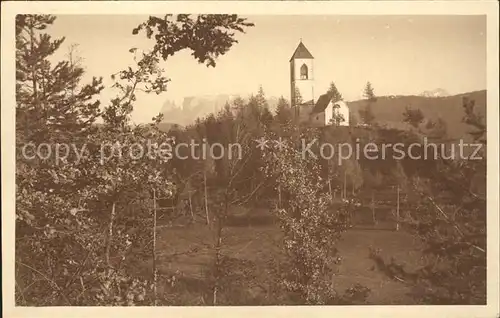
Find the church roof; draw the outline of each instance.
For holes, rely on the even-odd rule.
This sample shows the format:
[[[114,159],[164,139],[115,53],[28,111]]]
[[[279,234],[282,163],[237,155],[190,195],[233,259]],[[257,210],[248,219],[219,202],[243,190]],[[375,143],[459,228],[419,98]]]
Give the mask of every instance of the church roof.
[[[330,95],[327,93],[328,94],[324,94],[319,97],[311,113],[314,114],[324,112],[329,103],[330,103],[331,99]]]
[[[326,108],[329,104],[331,100],[331,99],[328,93],[321,95],[318,99],[311,112],[311,114],[316,114],[324,112]],[[342,108],[342,105],[347,106],[344,101],[340,100],[335,102],[334,101],[334,105],[340,105]]]
[[[290,61],[294,59],[312,59],[314,58],[302,42],[300,42],[294,53],[291,58]]]

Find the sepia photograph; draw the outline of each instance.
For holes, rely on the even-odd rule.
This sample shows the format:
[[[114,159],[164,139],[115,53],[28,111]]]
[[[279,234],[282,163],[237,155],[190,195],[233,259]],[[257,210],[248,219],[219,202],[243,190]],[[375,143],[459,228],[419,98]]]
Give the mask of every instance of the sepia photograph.
[[[2,3],[2,251],[3,303],[8,317],[76,316],[151,315],[189,315],[183,311],[199,308],[198,315],[341,316],[392,316],[433,314],[450,317],[499,317],[498,146],[498,3],[488,1],[368,2],[258,1],[165,1],[9,2]],[[229,311],[205,311],[214,305]]]

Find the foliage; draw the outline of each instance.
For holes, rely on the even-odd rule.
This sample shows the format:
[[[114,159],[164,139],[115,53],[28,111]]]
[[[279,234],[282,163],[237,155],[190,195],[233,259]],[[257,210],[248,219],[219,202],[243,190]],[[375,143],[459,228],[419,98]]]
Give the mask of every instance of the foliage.
[[[432,119],[427,120],[427,122],[424,128],[420,128],[419,130],[430,139],[435,140],[439,140],[444,141],[448,134],[447,123],[441,118],[440,117],[435,120],[430,120]]]
[[[91,84],[81,86],[80,81],[84,68],[70,56],[70,61],[60,61],[53,68],[47,59],[62,46],[63,39],[52,41],[49,35],[43,32],[55,21],[56,17],[41,15],[17,15],[16,20],[16,95],[17,99],[16,174],[16,303],[27,305],[145,305],[153,302],[149,278],[131,276],[126,265],[133,252],[135,258],[148,257],[152,233],[151,206],[151,189],[165,197],[172,197],[175,191],[168,156],[159,148],[169,137],[156,127],[162,118],[157,115],[148,126],[130,126],[129,119],[138,90],[158,94],[165,90],[168,81],[159,65],[161,61],[185,48],[191,48],[195,57],[199,62],[214,66],[217,57],[224,54],[235,43],[234,34],[226,31],[242,31],[242,27],[251,25],[235,15],[203,15],[193,19],[186,15],[177,16],[178,24],[171,21],[169,14],[163,19],[152,17],[133,32],[145,29],[148,37],[155,33],[152,28],[157,27],[154,48],[149,52],[138,53],[134,48],[129,51],[135,55],[136,65],[112,75],[118,94],[101,112],[99,101],[94,97],[102,90],[101,79],[94,78]],[[37,146],[41,142],[58,145],[72,141],[73,151],[63,158],[56,156],[47,149],[43,153],[45,159],[23,153],[26,145]],[[103,126],[92,125],[99,116],[105,121]]]
[[[374,123],[375,119],[375,117],[372,109],[371,104],[367,104],[364,108],[359,110],[359,114],[364,124],[370,125]]]
[[[281,96],[278,101],[277,107],[276,109],[275,120],[279,123],[280,127],[281,132],[282,131],[286,130],[285,126],[286,127],[292,123],[293,119],[293,113],[292,113],[290,105],[286,99],[282,96]]]
[[[49,61],[51,56],[59,49],[65,39],[52,40],[51,36],[42,32],[54,23],[56,17],[48,15],[16,15],[16,131],[28,140],[48,141],[58,137],[61,132],[83,133],[98,118],[100,101],[94,98],[103,89],[102,78],[93,78],[90,84],[82,85],[80,82],[84,72],[83,68],[68,61],[60,61],[54,65]]]
[[[409,107],[406,107],[405,111],[403,114],[404,118],[403,121],[407,123],[416,128],[422,123],[424,118],[423,114],[420,109],[413,109]]]
[[[463,122],[473,127],[474,131],[468,131],[475,141],[479,141],[483,144],[486,144],[486,124],[482,115],[477,112],[477,108],[475,108],[476,104],[475,100],[464,96],[463,101],[463,106],[465,113],[463,120]]]
[[[253,24],[235,14],[201,14],[194,17],[188,14],[180,14],[175,16],[171,14],[167,14],[161,17],[150,16],[147,21],[141,24],[133,30],[133,34],[137,34],[141,31],[145,31],[148,39],[154,38],[156,42],[152,51],[164,60],[178,52],[188,48],[192,51],[192,55],[199,63],[203,63],[207,66],[215,67],[217,58],[222,55],[226,54],[229,50],[237,41],[235,38],[235,32],[244,32],[244,28],[253,26]]]
[[[331,304],[338,300],[335,291],[331,265],[336,255],[335,243],[346,228],[345,217],[346,211],[332,209],[331,197],[321,191],[323,184],[321,180],[317,163],[313,159],[304,158],[300,152],[294,148],[293,143],[286,141],[285,145],[278,148],[274,147],[265,154],[266,164],[263,169],[271,180],[276,180],[276,183],[285,199],[281,206],[275,210],[284,234],[284,247],[287,255],[290,260],[291,267],[285,280],[285,285],[289,291],[297,295],[299,301],[308,304]]]
[[[399,278],[414,287],[414,295],[420,302],[430,304],[486,304],[486,201],[484,187],[486,172],[486,164],[483,149],[480,153],[482,159],[478,160],[436,158],[437,168],[434,173],[425,177],[415,176],[406,180],[410,191],[416,194],[414,201],[419,203],[414,211],[406,213],[404,223],[406,228],[422,241],[424,245],[423,253],[425,265],[413,272],[406,270],[393,259],[390,264],[385,263],[378,253],[374,253],[370,256],[377,261],[384,270],[397,268]],[[474,103],[464,99],[465,120],[478,129],[471,134],[475,141],[480,143],[486,130],[480,116],[475,115],[473,107]]]

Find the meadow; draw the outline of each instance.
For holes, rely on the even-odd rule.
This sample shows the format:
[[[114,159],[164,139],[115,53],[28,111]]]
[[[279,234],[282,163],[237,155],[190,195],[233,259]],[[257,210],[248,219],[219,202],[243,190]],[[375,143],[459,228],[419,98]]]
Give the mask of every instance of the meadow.
[[[274,305],[293,304],[292,300],[284,298],[279,287],[280,269],[286,262],[282,247],[284,238],[277,221],[269,209],[235,207],[223,231],[223,242],[222,253],[229,263],[219,298],[219,305]],[[416,269],[421,262],[421,241],[406,231],[396,231],[393,220],[382,221],[375,225],[371,224],[371,212],[366,208],[359,219],[361,223],[349,229],[337,243],[340,259],[336,266],[333,284],[337,290],[344,291],[357,285],[370,289],[363,304],[408,305],[417,303],[411,294],[412,290],[411,285],[389,276],[381,271],[370,257],[370,249],[381,248],[383,257],[388,261],[392,256],[406,264],[406,269]],[[208,274],[213,266],[214,252],[214,231],[200,220],[196,224],[182,225],[163,224],[158,226],[157,247],[157,262],[159,278],[159,297],[161,305],[209,305],[212,292]],[[146,278],[151,276],[152,258],[146,254],[129,264],[131,271]]]

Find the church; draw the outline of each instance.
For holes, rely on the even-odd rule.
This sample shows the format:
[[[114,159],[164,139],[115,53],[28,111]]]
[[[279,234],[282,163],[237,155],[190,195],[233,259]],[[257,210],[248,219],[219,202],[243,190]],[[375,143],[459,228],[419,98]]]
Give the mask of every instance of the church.
[[[321,94],[316,99],[314,87],[314,58],[301,40],[290,60],[291,106],[300,123],[312,126],[319,127],[326,126],[334,124],[333,117],[338,118],[335,114],[343,116],[343,121],[336,123],[341,126],[349,126],[349,109],[345,102],[341,101],[334,102],[327,93]]]

